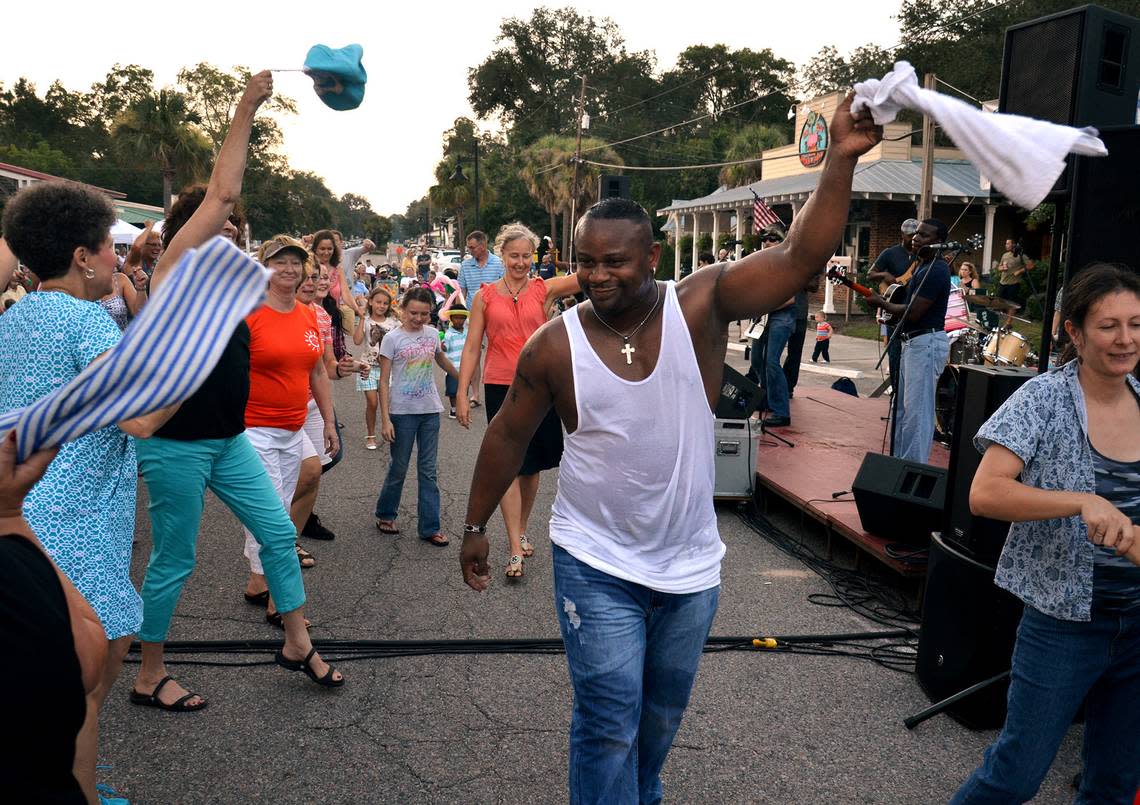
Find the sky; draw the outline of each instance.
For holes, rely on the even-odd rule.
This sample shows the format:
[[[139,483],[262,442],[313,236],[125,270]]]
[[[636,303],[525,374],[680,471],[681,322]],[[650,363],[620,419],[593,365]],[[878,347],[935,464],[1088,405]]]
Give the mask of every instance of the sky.
[[[342,2],[322,3],[199,0],[175,5],[123,6],[70,1],[8,4],[3,15],[6,34],[0,61],[0,82],[10,86],[20,75],[32,79],[41,95],[55,78],[71,90],[87,90],[116,64],[138,64],[153,70],[158,86],[175,85],[178,69],[205,61],[225,69],[238,64],[254,69],[300,67],[310,46],[319,43],[337,47],[356,42],[362,45],[369,80],[363,105],[351,112],[332,112],[315,97],[310,79],[299,73],[276,73],[275,90],[297,99],[299,115],[281,118],[285,152],[292,168],[319,173],[337,195],[350,192],[365,196],[380,214],[401,213],[434,182],[433,169],[441,156],[442,136],[459,116],[474,117],[467,101],[467,71],[492,53],[502,18],[529,18],[536,4],[514,0],[410,2]],[[692,44],[726,44],[731,48],[769,49],[801,66],[827,44],[843,53],[868,42],[888,47],[898,42],[897,0],[825,1],[809,5],[752,0],[705,6],[698,2],[611,0],[604,2],[550,2],[551,7],[573,6],[583,16],[610,17],[619,25],[629,50],[653,50],[659,71],[671,68],[680,52]],[[493,130],[495,121],[480,124]]]

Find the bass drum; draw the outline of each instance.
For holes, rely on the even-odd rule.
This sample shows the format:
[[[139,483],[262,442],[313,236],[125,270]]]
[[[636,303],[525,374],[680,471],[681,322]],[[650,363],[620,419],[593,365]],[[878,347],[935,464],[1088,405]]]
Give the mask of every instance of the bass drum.
[[[955,416],[958,392],[959,378],[959,371],[956,365],[948,365],[944,370],[937,383],[935,405],[935,415],[936,421],[935,438],[948,447],[951,445],[955,424]]]

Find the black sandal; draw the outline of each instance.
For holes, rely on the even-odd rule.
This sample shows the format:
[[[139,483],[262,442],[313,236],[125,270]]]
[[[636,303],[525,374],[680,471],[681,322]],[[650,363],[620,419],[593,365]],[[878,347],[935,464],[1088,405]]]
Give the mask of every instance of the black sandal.
[[[271,613],[269,612],[266,613],[266,622],[280,629],[284,630],[284,625],[282,613],[276,611]],[[306,629],[311,628],[311,622],[306,617],[305,622]]]
[[[295,550],[301,569],[310,569],[316,566],[315,556],[297,544]]]
[[[130,703],[142,706],[154,707],[171,712],[192,712],[204,709],[209,702],[194,692],[188,693],[174,702],[169,704],[162,702],[158,695],[161,690],[174,677],[167,675],[155,686],[151,694],[140,693],[132,687],[129,696]],[[186,703],[191,699],[196,697],[201,699],[200,703],[192,705]]]
[[[314,646],[303,660],[291,660],[284,656],[283,651],[279,649],[275,654],[275,662],[280,666],[291,671],[303,671],[313,682],[326,687],[341,687],[346,680],[343,676],[339,680],[332,678],[336,669],[330,664],[328,672],[323,677],[318,677],[312,668],[310,662],[317,650]]]
[[[247,592],[243,592],[243,596],[246,602],[254,606],[265,607],[268,605],[269,595],[268,589],[257,594],[252,595]]]

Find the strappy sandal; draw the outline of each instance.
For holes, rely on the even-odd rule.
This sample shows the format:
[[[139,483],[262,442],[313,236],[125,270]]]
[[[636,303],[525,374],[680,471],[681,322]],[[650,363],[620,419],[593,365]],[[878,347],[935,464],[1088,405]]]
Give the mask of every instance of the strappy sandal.
[[[511,555],[505,574],[508,579],[518,579],[523,577],[524,571],[523,557],[520,555]]]
[[[377,445],[375,436],[367,436],[366,441],[366,450],[377,450]]]
[[[475,408],[481,407],[481,403],[478,399],[470,398],[469,403],[470,407]]]
[[[520,539],[522,555],[525,558],[529,558],[534,555],[535,550],[534,546],[529,541],[525,535],[521,535]]]
[[[208,702],[196,693],[190,692],[169,704],[162,702],[159,698],[160,691],[167,683],[173,680],[173,676],[167,675],[157,684],[149,695],[137,691],[132,687],[129,696],[130,704],[157,708],[171,712],[191,712],[200,710],[206,707]],[[186,704],[189,700],[196,697],[200,699],[199,704]]]
[[[279,649],[275,654],[274,659],[279,666],[291,671],[303,671],[313,682],[326,687],[339,687],[343,685],[346,679],[342,676],[339,680],[334,678],[335,668],[329,663],[329,668],[325,675],[318,677],[311,665],[311,660],[318,650],[314,646],[303,660],[291,660],[284,656],[283,651]]]
[[[282,613],[276,611],[271,613],[267,611],[265,618],[267,623],[276,627],[277,628],[284,630],[284,625]],[[305,628],[308,629],[311,627],[311,621],[307,618],[305,618]]]
[[[316,566],[316,562],[315,558],[311,553],[304,549],[299,545],[294,546],[298,558],[301,569],[310,569]]]
[[[246,602],[254,606],[265,607],[268,605],[269,595],[270,595],[268,589],[256,594],[251,594],[247,592],[243,592],[243,596]]]

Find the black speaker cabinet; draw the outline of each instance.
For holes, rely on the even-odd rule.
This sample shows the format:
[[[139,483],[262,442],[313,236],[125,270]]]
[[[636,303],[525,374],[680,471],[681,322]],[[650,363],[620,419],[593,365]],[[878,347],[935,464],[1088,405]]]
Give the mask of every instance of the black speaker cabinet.
[[[987,565],[995,565],[1008,533],[1009,523],[972,515],[969,506],[969,492],[982,455],[973,445],[974,436],[987,419],[1025,382],[1036,375],[1036,370],[1018,367],[959,365],[958,388],[946,490],[947,514],[944,537],[955,549]]]
[[[1022,603],[993,584],[994,568],[971,559],[947,544],[939,534],[934,534],[930,545],[921,629],[918,646],[916,670],[920,685],[933,702],[941,701],[977,683],[1009,670],[1017,626],[1022,612]],[[946,712],[962,724],[973,729],[995,729],[1004,724],[1008,678],[982,689],[948,708]]]
[[[1140,79],[1140,20],[1091,4],[1009,27],[1006,32],[999,96],[999,112],[1022,115],[1073,126],[1094,126],[1137,124],[1137,101]],[[1071,167],[1063,173],[1054,189],[1054,194],[1066,194],[1071,190]]]
[[[935,466],[908,461],[876,453],[867,453],[853,484],[852,489],[863,529],[868,533],[894,541],[925,545],[931,532],[939,529],[944,516],[946,470]]]
[[[1106,158],[1073,157],[1073,191],[1070,213],[1068,277],[1093,262],[1120,262],[1140,268],[1136,261],[1137,247],[1134,239],[1140,231],[1140,208],[1135,199],[1136,178],[1140,176],[1140,125],[1101,128],[1100,135],[1110,152]]]
[[[628,176],[622,175],[601,175],[599,178],[599,191],[598,196],[599,200],[609,198],[630,198],[630,180]]]
[[[716,419],[737,420],[748,419],[757,410],[763,393],[759,386],[725,363],[720,397],[715,410]]]

